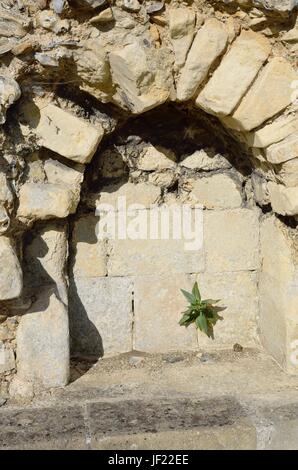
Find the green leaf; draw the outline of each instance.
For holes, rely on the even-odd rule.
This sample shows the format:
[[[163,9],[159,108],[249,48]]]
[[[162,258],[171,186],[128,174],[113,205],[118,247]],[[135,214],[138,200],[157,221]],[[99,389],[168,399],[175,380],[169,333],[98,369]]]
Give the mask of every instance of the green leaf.
[[[207,334],[208,330],[208,325],[207,320],[205,316],[206,315],[201,314],[197,317],[196,322],[196,324],[198,328],[202,331]]]
[[[199,289],[198,284],[196,281],[195,283],[192,290],[192,294],[195,296],[196,300],[201,301],[201,297]]]
[[[183,294],[188,301],[192,304],[193,304],[197,301],[196,300],[195,296],[191,293],[188,292],[183,289],[181,289],[182,294]]]
[[[209,305],[215,304],[221,301],[219,300],[207,299],[203,299],[205,300],[202,300],[202,303],[207,304],[211,304]]]

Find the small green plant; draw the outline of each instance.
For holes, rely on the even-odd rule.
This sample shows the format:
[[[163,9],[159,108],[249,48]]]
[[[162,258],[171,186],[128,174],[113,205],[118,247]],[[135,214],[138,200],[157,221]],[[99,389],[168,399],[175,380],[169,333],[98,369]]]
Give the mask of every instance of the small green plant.
[[[209,299],[202,300],[197,281],[193,287],[192,292],[188,292],[183,289],[180,290],[189,303],[189,305],[186,310],[182,313],[183,315],[179,323],[182,326],[188,327],[190,324],[195,323],[196,328],[203,332],[210,338],[214,339],[214,327],[218,320],[223,320],[223,318],[217,313],[225,309],[225,307],[219,307],[212,305],[219,302],[219,300],[215,300]]]

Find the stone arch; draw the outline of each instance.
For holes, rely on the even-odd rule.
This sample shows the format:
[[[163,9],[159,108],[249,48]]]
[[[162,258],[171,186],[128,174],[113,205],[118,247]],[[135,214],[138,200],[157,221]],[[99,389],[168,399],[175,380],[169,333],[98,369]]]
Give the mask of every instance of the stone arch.
[[[175,8],[167,10],[167,24],[160,29],[152,19],[143,25],[135,23],[128,34],[125,22],[131,20],[131,14],[116,7],[104,15],[112,14],[114,19],[93,21],[91,29],[106,33],[102,41],[96,37],[80,40],[84,55],[76,50],[70,54],[66,44],[55,52],[37,53],[35,57],[42,69],[42,77],[50,83],[40,90],[38,83],[29,91],[31,77],[21,75],[22,97],[18,83],[12,78],[3,78],[4,96],[1,103],[8,143],[14,142],[13,148],[27,151],[27,166],[8,155],[5,162],[6,168],[0,175],[3,180],[2,229],[0,248],[3,265],[8,267],[1,272],[1,302],[9,311],[21,313],[27,310],[27,297],[19,303],[13,299],[20,297],[22,289],[22,272],[14,246],[13,233],[17,240],[26,232],[25,265],[32,269],[33,284],[26,286],[37,297],[22,318],[18,333],[18,380],[51,386],[67,384],[69,364],[66,267],[68,228],[64,221],[76,212],[80,199],[85,169],[107,137],[121,128],[129,116],[139,119],[154,109],[166,109],[166,103],[176,103],[172,110],[179,109],[192,116],[196,114],[227,142],[250,161],[253,176],[248,182],[257,205],[273,212],[263,218],[261,230],[262,270],[257,267],[259,246],[254,234],[258,233],[260,212],[249,207],[249,198],[237,202],[239,190],[231,172],[226,180],[215,171],[208,180],[214,191],[234,188],[233,197],[209,221],[210,229],[219,230],[221,226],[239,223],[244,225],[238,236],[245,237],[249,233],[247,241],[250,251],[243,265],[236,259],[230,283],[234,283],[247,270],[247,276],[240,283],[253,291],[257,283],[250,283],[248,272],[252,271],[260,277],[261,304],[259,325],[262,342],[284,368],[293,369],[289,360],[290,339],[297,329],[296,312],[297,287],[295,283],[297,240],[295,231],[298,211],[297,200],[297,117],[295,86],[297,75],[294,64],[277,53],[278,49],[264,35],[245,28],[236,21],[221,20],[213,13],[201,20],[197,12],[190,8]],[[114,280],[115,286],[109,285],[106,267],[97,265],[91,278],[102,277],[101,287],[104,297],[114,290],[132,292],[131,272],[125,282]],[[290,310],[281,321],[282,331],[280,338],[272,338],[266,323],[274,321],[275,311],[284,308],[287,297],[291,299]],[[267,248],[273,239],[274,249],[287,253],[286,259],[275,257],[280,274],[274,277]],[[68,75],[79,83],[76,90],[58,87],[53,95],[53,81]],[[155,202],[159,184],[151,185],[146,180],[139,194]],[[36,13],[39,28],[44,28],[47,14],[61,27],[60,18],[50,10]],[[96,355],[102,354],[102,339],[91,321],[87,326],[97,345]],[[286,270],[284,284],[286,293],[274,299],[268,294],[280,284],[284,265]],[[106,23],[120,23],[120,31],[112,45]],[[52,71],[50,62],[59,59],[59,52],[67,67]],[[219,274],[217,266],[206,275],[205,284]],[[82,235],[88,224],[83,218],[82,228],[75,227],[80,236],[89,237],[91,232]],[[127,276],[116,266],[113,278]],[[127,183],[134,198],[137,174],[133,183]],[[9,178],[7,171],[14,172],[18,163],[18,176]],[[81,264],[87,261],[88,254],[83,247]],[[94,239],[86,243],[101,251]],[[204,198],[204,185],[198,189],[199,198]],[[98,47],[104,43],[107,49],[97,55]],[[131,297],[125,298],[126,307],[130,309]],[[182,273],[190,277],[198,268]],[[33,225],[37,238],[28,233]],[[210,249],[216,252],[216,236]],[[141,282],[138,290],[145,289],[147,284]],[[217,261],[210,254],[210,265]],[[47,345],[42,344],[41,337],[47,338]],[[228,265],[220,274],[230,271]],[[40,295],[41,284],[46,294]],[[238,210],[240,218],[233,218]],[[87,296],[92,292],[87,285]],[[198,165],[195,160],[188,165]],[[218,199],[225,195],[220,191]]]

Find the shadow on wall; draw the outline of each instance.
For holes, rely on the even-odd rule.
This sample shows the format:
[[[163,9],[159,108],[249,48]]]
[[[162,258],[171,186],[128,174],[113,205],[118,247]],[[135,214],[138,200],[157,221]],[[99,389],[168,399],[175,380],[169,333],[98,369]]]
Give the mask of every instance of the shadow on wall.
[[[28,314],[32,313],[36,311],[35,306],[40,304],[36,300],[42,297],[44,311],[50,306],[50,298],[53,292],[60,301],[68,308],[69,312],[70,343],[71,353],[75,351],[77,356],[90,359],[90,363],[97,360],[104,354],[103,348],[102,339],[98,331],[88,317],[85,309],[77,293],[75,282],[71,277],[70,282],[69,290],[63,273],[59,273],[59,267],[55,266],[55,247],[49,247],[43,237],[43,229],[36,228],[35,232],[28,232],[25,238],[24,243],[25,248],[24,291],[25,296],[30,296],[32,300],[32,305],[29,310]],[[55,225],[57,231],[65,229],[65,222]],[[90,240],[90,233],[87,243],[96,243],[95,232],[94,233],[94,240]],[[75,322],[74,319],[74,311],[75,313]]]
[[[77,291],[76,280],[73,274],[73,268],[76,252],[75,244],[70,243],[70,260],[69,272],[70,274],[68,295],[69,307],[70,337],[71,345],[70,343],[71,357],[74,358],[86,359],[95,362],[104,355],[104,348],[102,338],[98,331],[98,330],[90,319]],[[85,243],[92,246],[98,242],[96,235],[96,227],[97,219],[94,219],[94,227],[85,227],[85,230],[81,230],[76,239],[76,243]]]

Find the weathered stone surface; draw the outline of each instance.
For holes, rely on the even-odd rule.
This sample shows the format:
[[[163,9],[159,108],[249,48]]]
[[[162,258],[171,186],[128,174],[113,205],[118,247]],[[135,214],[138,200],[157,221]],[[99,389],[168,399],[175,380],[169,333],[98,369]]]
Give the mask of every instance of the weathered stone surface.
[[[198,202],[208,209],[219,209],[240,207],[242,203],[241,186],[239,181],[227,174],[215,174],[209,177],[204,177],[190,182],[191,190],[191,196],[195,198]]]
[[[82,216],[75,224],[72,238],[73,246],[73,255],[74,257],[72,265],[73,273],[74,277],[84,278],[101,277],[107,275],[107,268],[106,264],[107,260],[106,250],[104,241],[98,240],[96,233],[96,226],[99,220],[99,218],[92,215]]]
[[[208,211],[205,213],[204,232],[204,236],[206,252],[206,268],[207,272],[217,272],[255,270],[259,268],[259,213],[257,210],[243,209],[234,209],[236,210],[216,211]]]
[[[261,35],[250,31],[243,31],[239,38],[235,41],[230,50],[224,58],[208,83],[198,97],[195,104],[209,113],[222,116],[226,116],[232,113],[249,88],[269,54],[271,49],[269,41]]]
[[[274,164],[278,164],[298,157],[298,134],[292,134],[282,141],[276,144],[271,145],[266,149],[265,153],[267,160]]]
[[[10,186],[5,173],[1,171],[0,172],[0,205],[3,204],[6,206],[11,206],[13,202],[13,194]]]
[[[209,19],[197,33],[190,50],[184,67],[177,84],[177,98],[179,101],[183,101],[191,99],[197,91],[200,85],[206,77],[211,67],[219,56],[223,53],[227,45],[228,39],[228,35],[223,25],[217,19]]]
[[[40,291],[39,296],[26,315],[22,316],[17,332],[17,351],[18,377],[22,380],[35,383],[45,387],[57,387],[67,385],[69,378],[69,333],[68,314],[65,305],[59,300],[51,288]]]
[[[266,205],[270,203],[268,188],[268,185],[266,180],[256,173],[252,173],[252,186],[256,202],[261,205]]]
[[[268,183],[269,196],[271,203],[273,211],[277,212],[278,214],[285,215],[298,215],[298,187],[288,187],[288,188],[281,184],[279,184],[272,182]]]
[[[298,132],[298,116],[289,115],[288,117],[283,117],[280,119],[273,122],[254,132],[246,134],[245,138],[249,146],[253,147],[264,148],[281,141],[289,136]]]
[[[133,218],[138,216],[139,229],[147,228],[144,235],[136,238],[139,231],[132,219],[128,219],[128,235],[131,234],[131,238],[121,239],[113,239],[109,241],[108,274],[112,276],[139,275],[155,274],[156,272],[163,273],[173,272],[174,273],[188,273],[199,272],[203,270],[205,266],[204,253],[201,243],[203,242],[203,230],[201,216],[193,211],[191,212],[190,219],[193,228],[196,221],[196,227],[188,234],[181,233],[181,239],[174,239],[173,236],[174,231],[177,227],[174,217],[174,212],[169,211],[169,234],[161,235],[160,222],[161,218],[159,218],[159,229],[156,234],[151,232],[154,228],[154,224],[150,222],[151,211],[144,210],[134,214]]]
[[[298,277],[297,250],[298,246],[297,233],[283,225],[276,217],[270,216],[264,220],[261,226],[261,251],[262,267],[259,284],[260,294],[260,308],[259,325],[262,343],[267,350],[283,368],[292,373],[298,374],[297,357],[297,342],[298,328],[297,315],[298,293]]]
[[[50,223],[45,227],[33,234],[32,238],[25,245],[24,253],[25,271],[25,275],[26,283],[29,288],[37,288],[44,286],[54,285],[56,294],[66,305],[67,301],[66,268],[68,253],[68,240],[67,225],[63,223]]]
[[[175,167],[174,155],[169,153],[167,155],[154,146],[150,145],[145,149],[139,159],[137,164],[137,168],[143,171],[152,171],[170,169]]]
[[[146,183],[140,183],[136,184],[129,182],[125,182],[127,183],[122,183],[103,187],[99,195],[91,195],[91,199],[96,203],[105,204],[109,204],[115,208],[120,210],[118,198],[125,197],[126,205],[127,207],[132,204],[139,204],[144,205],[147,209],[151,205],[157,203],[161,195],[161,191],[159,187]]]
[[[84,168],[79,165],[75,168],[72,168],[54,159],[49,158],[44,161],[44,169],[48,183],[58,184],[62,184],[71,186],[73,190],[79,189],[84,177]]]
[[[15,368],[15,360],[14,353],[11,347],[10,347],[0,340],[0,374],[5,372],[9,372]]]
[[[225,157],[220,154],[218,154],[211,150],[206,151],[205,149],[195,151],[193,154],[187,156],[180,162],[180,166],[193,170],[202,170],[207,171],[223,169],[227,169],[231,167],[231,165]]]
[[[92,17],[90,20],[91,25],[92,24],[101,23],[105,23],[110,22],[114,20],[113,12],[111,8],[106,8],[97,15]]]
[[[37,450],[48,449],[50,450],[57,449],[63,450],[72,448],[75,449],[86,449],[86,438],[84,418],[82,408],[78,406],[61,406],[53,406],[52,408],[47,406],[46,408],[18,408],[14,410],[10,409],[1,411],[1,417],[0,446],[1,450],[10,449],[33,449]]]
[[[266,8],[266,9],[281,12],[288,12],[293,10],[298,4],[297,0],[253,0],[253,2],[256,6],[260,6]]]
[[[20,296],[22,289],[23,283],[22,276],[22,272],[19,261],[16,254],[12,243],[10,239],[4,236],[0,236],[0,263],[1,267],[0,272],[0,300],[8,300],[16,298]]]
[[[294,158],[294,159],[287,161],[282,164],[280,169],[276,173],[276,179],[280,182],[286,186],[293,187],[295,186],[298,187],[298,158]]]
[[[55,217],[62,218],[66,217],[70,214],[75,212],[79,201],[79,195],[69,187],[59,184],[26,183],[21,187],[19,197],[20,202],[17,214],[19,218],[38,220],[45,220]]]
[[[69,303],[72,347],[72,353],[76,355],[89,355],[93,356],[112,355],[132,351],[132,300],[133,284],[131,280],[127,278],[77,278],[71,282]]]
[[[0,76],[0,124],[5,123],[6,119],[6,111],[13,103],[19,99],[21,95],[21,91],[19,86],[17,82],[12,78],[8,77]],[[1,26],[1,20],[0,23]]]
[[[181,313],[185,308],[185,301],[182,295],[172,295],[182,288],[190,291],[193,283],[193,275],[176,275],[174,276],[153,276],[139,277],[135,278],[134,293],[135,325],[134,344],[133,348],[136,350],[152,352],[160,352],[174,350],[189,350],[196,349],[197,345],[197,337],[195,328],[191,326],[187,329],[181,327],[178,323],[181,317]]]
[[[156,83],[156,74],[150,67],[149,59],[144,48],[139,45],[139,43],[135,42],[110,53],[109,57],[113,80],[115,84],[119,87],[119,97],[130,110],[132,112],[138,114],[149,110],[161,104],[166,101],[169,95],[169,90],[163,88]]]
[[[292,82],[297,79],[297,75],[290,63],[283,58],[279,57],[275,57],[267,64],[234,113],[232,117],[224,120],[225,124],[236,129],[241,130],[249,131],[261,125],[270,118],[277,114],[289,105],[292,101],[293,90],[291,87]]]
[[[183,66],[185,62],[188,52],[193,40],[195,30],[195,26],[196,16],[194,11],[188,8],[178,8],[174,9],[169,9],[169,27],[171,39],[175,56],[175,64],[179,67]]]
[[[258,345],[257,328],[256,320],[258,309],[258,296],[257,273],[243,272],[235,273],[207,273],[200,274],[198,278],[202,298],[213,298],[222,300],[218,305],[227,308],[219,314],[225,319],[222,321],[218,321],[215,328],[215,340],[212,341],[198,330],[198,340],[199,348],[205,351],[220,349],[231,349],[235,343],[239,343],[244,347],[252,347]]]
[[[104,132],[100,124],[96,127],[68,112],[52,104],[47,104],[39,107],[30,105],[24,109],[25,118],[36,134],[40,139],[41,145],[73,161],[81,163],[88,163],[93,156],[103,136]]]

